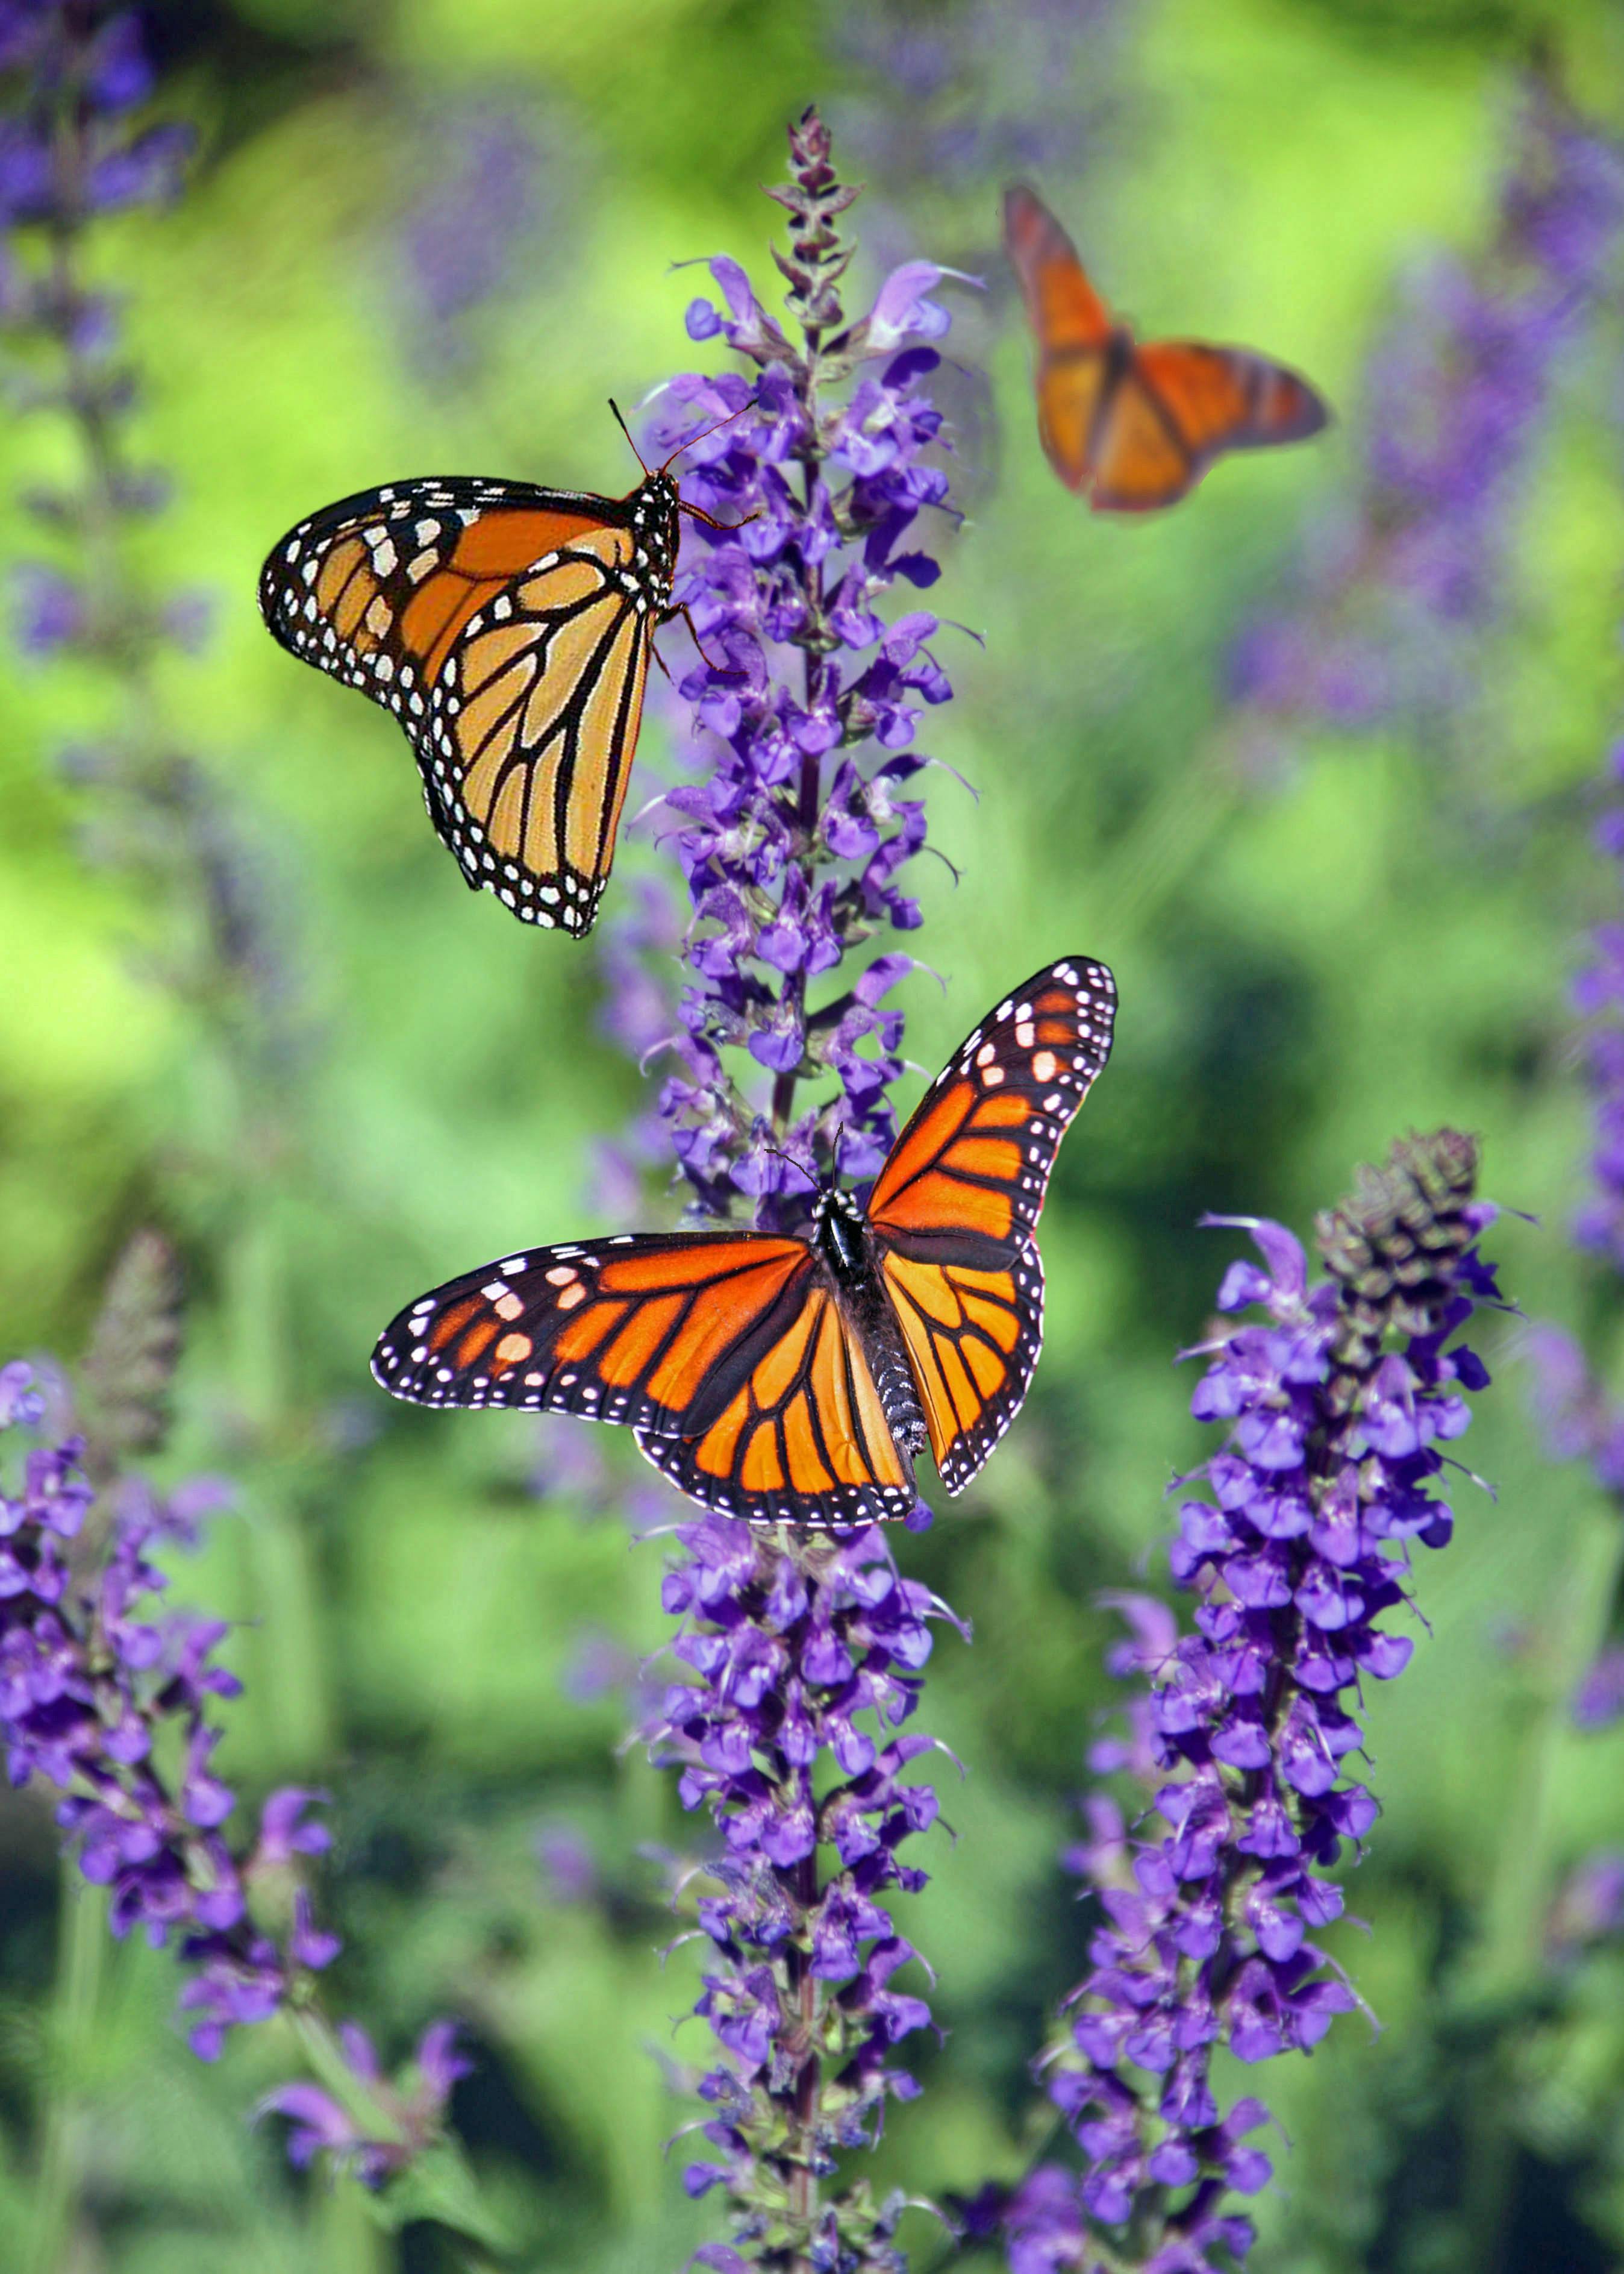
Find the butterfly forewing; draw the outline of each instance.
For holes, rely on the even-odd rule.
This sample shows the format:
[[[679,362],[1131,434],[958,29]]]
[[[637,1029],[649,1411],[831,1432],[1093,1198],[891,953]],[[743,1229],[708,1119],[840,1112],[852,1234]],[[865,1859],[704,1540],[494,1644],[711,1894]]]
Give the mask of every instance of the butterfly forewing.
[[[981,1466],[1024,1400],[1041,1345],[1043,1285],[1034,1233],[1060,1141],[1109,1055],[1116,1006],[1115,982],[1106,967],[1079,956],[1049,966],[1003,1003],[967,1039],[916,1110],[882,1171],[868,1203],[868,1218],[880,1249],[883,1279],[907,1344],[939,1472],[949,1492],[957,1492]]]
[[[609,870],[640,719],[652,631],[668,601],[676,544],[674,486],[656,475],[622,501],[466,478],[402,482],[348,498],[297,526],[273,551],[261,575],[260,606],[272,632],[290,651],[369,695],[400,720],[416,755],[432,819],[471,887],[489,889],[523,920],[581,934],[590,928]]]
[[[380,1339],[372,1359],[374,1377],[396,1397],[431,1405],[561,1410],[662,1432],[703,1424],[736,1354],[812,1271],[811,1252],[801,1240],[739,1231],[712,1235],[647,1234],[526,1250],[445,1284],[398,1315]]]
[[[632,1426],[644,1455],[697,1501],[729,1514],[826,1525],[906,1515],[914,1503],[911,1472],[887,1427],[868,1363],[813,1251],[804,1240],[744,1232],[637,1236],[529,1250],[447,1283],[402,1313],[380,1337],[372,1361],[375,1378],[396,1397],[429,1405],[558,1410]]]
[[[888,1243],[935,1258],[944,1241],[966,1262],[989,1261],[988,1246],[1011,1250],[1034,1231],[1061,1139],[1109,1055],[1116,999],[1114,979],[1105,966],[1079,956],[1049,965],[1004,1001],[972,1033],[921,1100],[881,1171],[867,1205],[870,1224]]]
[[[1114,328],[1110,314],[1087,280],[1072,243],[1059,222],[1031,190],[1019,184],[1006,192],[1004,201],[1004,243],[1019,280],[1030,321],[1046,356],[1102,348]]]

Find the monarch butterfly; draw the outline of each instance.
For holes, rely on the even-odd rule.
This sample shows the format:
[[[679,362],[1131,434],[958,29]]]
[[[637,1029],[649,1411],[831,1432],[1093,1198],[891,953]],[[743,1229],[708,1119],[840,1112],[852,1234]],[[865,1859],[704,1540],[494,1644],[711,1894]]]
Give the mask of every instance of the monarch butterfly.
[[[1191,490],[1216,459],[1227,451],[1292,442],[1314,434],[1327,424],[1328,408],[1312,387],[1294,372],[1247,350],[1177,340],[1138,345],[1096,295],[1064,229],[1032,191],[1017,185],[1004,194],[1004,245],[1020,282],[1039,350],[1036,380],[1041,441],[1052,465],[1069,489],[1088,493],[1093,509],[1141,513],[1174,503]]]
[[[817,1183],[808,1238],[747,1231],[628,1235],[523,1251],[449,1282],[402,1310],[380,1337],[372,1359],[374,1378],[395,1397],[431,1406],[553,1408],[632,1426],[643,1455],[694,1499],[730,1516],[825,1525],[907,1517],[916,1503],[913,1463],[929,1444],[945,1489],[955,1495],[979,1470],[1023,1403],[1041,1346],[1043,1280],[1034,1232],[1060,1141],[1109,1054],[1116,992],[1109,969],[1079,956],[1048,966],[982,1020],[936,1079],[886,1159],[865,1206],[832,1182]]]
[[[620,500],[478,478],[427,478],[385,485],[342,500],[300,523],[274,546],[260,573],[259,604],[271,634],[293,654],[365,693],[400,720],[416,756],[429,816],[471,888],[491,891],[523,921],[583,936],[591,928],[608,876],[640,722],[653,631],[670,616],[681,511],[717,527],[709,516],[682,501],[666,460]]]

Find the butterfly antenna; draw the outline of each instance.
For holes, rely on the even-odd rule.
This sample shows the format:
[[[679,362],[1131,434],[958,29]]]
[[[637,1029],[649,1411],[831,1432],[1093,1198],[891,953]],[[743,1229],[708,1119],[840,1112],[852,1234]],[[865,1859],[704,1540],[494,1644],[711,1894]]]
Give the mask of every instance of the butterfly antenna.
[[[814,1190],[818,1189],[820,1180],[800,1162],[786,1152],[774,1146],[769,1145],[763,1148],[767,1152],[785,1161],[804,1177]]]
[[[673,449],[659,471],[664,473],[676,459],[699,442],[733,421],[752,406],[753,397],[733,412],[701,432],[688,438]]]
[[[645,476],[650,471],[639,449],[634,436],[613,399],[610,397],[608,404],[613,415],[631,447]]]

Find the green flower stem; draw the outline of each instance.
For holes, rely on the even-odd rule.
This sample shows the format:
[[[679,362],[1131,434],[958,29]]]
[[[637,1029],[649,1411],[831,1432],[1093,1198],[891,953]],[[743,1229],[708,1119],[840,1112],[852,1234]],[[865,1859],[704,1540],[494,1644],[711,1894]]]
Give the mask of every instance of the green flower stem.
[[[85,2167],[90,2112],[86,2105],[86,2091],[98,2033],[98,2016],[107,1957],[107,1902],[101,1890],[86,1885],[75,1863],[64,1858],[60,1867],[60,1935],[58,1971],[49,2029],[46,2106],[34,2219],[22,2274],[64,2274],[77,2257],[71,2248]]]

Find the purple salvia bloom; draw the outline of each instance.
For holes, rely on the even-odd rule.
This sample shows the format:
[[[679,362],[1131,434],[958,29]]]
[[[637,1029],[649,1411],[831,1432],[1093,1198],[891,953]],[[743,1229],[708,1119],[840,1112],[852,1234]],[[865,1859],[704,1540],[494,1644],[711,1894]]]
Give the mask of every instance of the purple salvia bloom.
[[[1515,157],[1501,184],[1496,237],[1480,260],[1440,260],[1416,277],[1370,360],[1360,432],[1369,436],[1362,489],[1338,522],[1316,532],[1289,611],[1254,621],[1237,644],[1230,672],[1241,734],[1259,772],[1273,764],[1283,729],[1318,719],[1344,730],[1371,727],[1402,707],[1440,715],[1469,689],[1465,640],[1497,613],[1514,519],[1554,390],[1614,281],[1624,225],[1624,149],[1567,109],[1546,87],[1530,85],[1522,106]]]
[[[1012,2273],[1127,2264],[1118,2229],[1132,2228],[1132,2265],[1208,2274],[1248,2249],[1252,2225],[1229,2202],[1267,2182],[1271,2161],[1252,2139],[1267,2112],[1250,2097],[1222,2110],[1209,2073],[1218,2047],[1249,2063],[1312,2047],[1357,1998],[1312,1937],[1342,1912],[1342,1892],[1329,1876],[1348,1842],[1356,1855],[1377,1803],[1344,1769],[1361,1741],[1361,1683],[1402,1673],[1412,1645],[1387,1630],[1386,1615],[1407,1604],[1411,1541],[1443,1546],[1454,1519],[1436,1492],[1444,1453],[1469,1418],[1462,1397],[1488,1379],[1476,1354],[1452,1338],[1479,1305],[1498,1299],[1476,1241],[1495,1210],[1474,1201],[1476,1146],[1448,1131],[1396,1145],[1385,1171],[1363,1171],[1356,1194],[1317,1227],[1327,1274],[1312,1284],[1299,1245],[1277,1224],[1249,1224],[1264,1264],[1230,1267],[1221,1302],[1247,1317],[1203,1352],[1208,1365],[1192,1408],[1226,1427],[1226,1442],[1184,1486],[1172,1558],[1175,1578],[1198,1598],[1192,1630],[1179,1636],[1162,1608],[1127,1599],[1132,1639],[1116,1652],[1116,1671],[1141,1683],[1136,1735],[1107,1766],[1133,1769],[1140,1792],[1132,1826],[1104,1796],[1089,1802],[1086,1838],[1068,1855],[1100,1907],[1087,1975],[1064,2006],[1062,2029],[1040,2069],[1085,2158],[1077,2176],[1044,2167],[1008,2198],[1002,2213]]]
[[[808,1163],[871,1174],[896,1132],[887,1088],[899,1068],[901,1013],[880,1006],[876,981],[833,979],[853,950],[878,930],[912,930],[920,912],[898,879],[926,840],[922,804],[901,793],[928,763],[913,742],[921,715],[951,694],[936,652],[936,618],[911,607],[888,624],[880,607],[897,581],[914,590],[935,582],[938,565],[920,543],[921,514],[948,505],[942,423],[924,388],[939,358],[931,346],[949,320],[934,292],[947,271],[921,260],[894,270],[864,316],[848,320],[838,294],[847,259],[833,226],[853,197],[813,151],[822,127],[797,129],[796,180],[774,194],[792,213],[790,331],[763,307],[745,271],[725,255],[707,263],[721,305],[696,300],[688,313],[690,337],[726,339],[754,372],[680,375],[663,390],[650,433],[658,456],[684,447],[684,499],[727,527],[701,528],[686,552],[675,598],[688,606],[704,656],[680,681],[709,761],[705,774],[665,794],[661,833],[681,863],[691,907],[684,949],[689,980],[671,1008],[617,959],[610,1022],[644,1052],[665,1041],[676,1059],[659,1103],[695,1209],[725,1217],[749,1201],[756,1221],[790,1222],[804,1211],[807,1186],[773,1148]],[[831,1074],[839,1087],[833,1103],[796,1119],[789,1108],[798,1081]],[[742,1050],[762,1075],[741,1085],[720,1053]],[[887,988],[913,967],[899,953],[879,959]]]
[[[703,657],[680,681],[702,744],[703,771],[665,793],[656,832],[681,864],[690,907],[684,930],[648,903],[613,945],[609,1024],[641,1056],[664,1043],[673,1059],[658,1111],[694,1215],[800,1228],[812,1171],[872,1177],[896,1133],[889,1089],[901,1071],[902,1013],[888,999],[914,961],[896,950],[846,969],[852,953],[878,931],[914,930],[920,912],[898,877],[925,841],[923,804],[904,793],[927,763],[912,742],[920,716],[951,693],[934,650],[938,621],[914,599],[940,572],[921,541],[921,515],[947,502],[941,422],[925,391],[943,329],[940,267],[920,260],[892,272],[865,316],[848,320],[839,290],[851,256],[835,226],[856,194],[834,175],[827,132],[811,111],[791,132],[791,181],[771,193],[789,214],[787,322],[763,305],[745,270],[726,255],[707,263],[716,295],[688,308],[689,338],[725,341],[752,369],[677,377],[661,393],[650,438],[658,456],[684,448],[684,500],[715,519],[685,555],[676,597],[690,608]],[[873,2142],[887,2101],[917,2090],[891,2055],[930,2020],[884,1896],[924,1884],[902,1844],[933,1823],[936,1797],[914,1767],[933,1742],[911,1729],[940,1602],[898,1574],[878,1530],[808,1536],[709,1516],[674,1527],[682,1554],[664,1580],[681,1678],[651,1705],[643,1730],[657,1759],[678,1770],[683,1806],[708,1811],[720,1838],[696,1909],[707,1951],[697,2010],[713,2049],[695,2089],[710,2112],[684,2187],[727,2197],[733,2240],[702,2248],[694,2263],[714,2269],[894,2274],[899,2197],[876,2203],[865,2180],[824,2195],[842,2154]],[[625,957],[632,926],[658,920],[680,937],[685,975],[674,999],[645,982]],[[798,1108],[805,1081],[835,1085],[821,1110]],[[887,597],[900,580],[907,605],[891,614]]]
[[[331,2090],[301,2082],[274,2090],[259,2103],[258,2114],[282,2114],[289,2120],[288,2154],[300,2169],[324,2155],[334,2169],[350,2171],[372,2190],[380,2189],[440,2136],[452,2088],[470,2067],[457,2050],[455,2025],[440,2021],[425,2030],[405,2074],[393,2083],[387,2082],[372,2041],[356,2023],[344,2024],[338,2033]]]
[[[0,1738],[14,1787],[38,1780],[57,1789],[56,1822],[86,1879],[108,1890],[110,1930],[171,1948],[189,1971],[178,1999],[194,2053],[216,2060],[232,2028],[254,2025],[297,2006],[307,2037],[332,2038],[312,2001],[313,1979],[339,1956],[340,1939],[318,1923],[302,1873],[331,1846],[329,1831],[311,1812],[327,1796],[297,1786],[274,1789],[262,1803],[257,1833],[230,1845],[227,1832],[241,1818],[237,1794],[213,1772],[212,1758],[223,1733],[214,1714],[242,1685],[214,1657],[229,1625],[165,1608],[166,1573],[152,1558],[167,1545],[194,1542],[199,1516],[223,1497],[219,1480],[200,1479],[163,1498],[127,1473],[99,1503],[81,1467],[82,1439],[29,1447],[17,1473],[0,1480]],[[450,2083],[462,2070],[442,2022],[424,2037],[414,2093],[380,2097],[394,2128],[382,2141],[333,2127],[334,2104],[312,2085],[292,2085],[269,2103],[302,2117],[289,2146],[297,2162],[325,2145],[370,2184],[380,2185],[438,2134]],[[40,1423],[43,1404],[26,1365],[0,1366],[0,1431]],[[115,1412],[114,1383],[102,1376],[102,1412]]]
[[[919,1889],[926,1875],[898,1855],[902,1841],[935,1820],[936,1793],[906,1773],[933,1741],[904,1729],[916,1708],[931,1642],[929,1622],[951,1615],[923,1586],[899,1576],[877,1528],[842,1537],[773,1539],[740,1523],[712,1517],[677,1528],[687,1557],[666,1574],[664,1602],[680,1619],[673,1652],[697,1679],[669,1687],[644,1730],[657,1760],[680,1768],[683,1805],[708,1808],[724,1843],[706,1873],[718,1892],[700,1896],[697,1917],[710,1946],[697,2012],[715,2038],[714,2062],[696,2087],[715,2114],[702,2130],[719,2158],[691,2164],[684,2177],[690,2194],[726,2187],[748,2263],[778,2268],[829,2242],[831,2267],[900,2269],[890,2240],[897,2206],[874,2207],[861,2185],[819,2210],[817,2180],[833,2172],[840,2151],[868,2145],[878,2133],[887,2097],[911,2097],[916,2087],[888,2058],[894,2045],[929,2023],[929,2007],[896,1980],[916,1954],[881,1904],[889,1889]],[[838,1868],[820,1879],[818,1849],[832,1850]],[[768,2234],[786,2236],[781,2250],[763,2247]]]
[[[227,1625],[164,1608],[165,1575],[152,1553],[196,1524],[194,1507],[181,1512],[125,1477],[106,1517],[105,1543],[97,1564],[70,1566],[64,1548],[84,1531],[94,1506],[77,1440],[27,1450],[16,1491],[0,1494],[0,1727],[12,1784],[41,1780],[58,1789],[57,1821],[87,1880],[109,1887],[110,1926],[118,1937],[140,1930],[154,1945],[173,1944],[197,1970],[182,1994],[196,2051],[214,2058],[231,2024],[264,2018],[281,2006],[296,1977],[331,1962],[339,1945],[314,1926],[302,1887],[294,1892],[292,1932],[285,1951],[249,1924],[249,1890],[259,1880],[326,1848],[328,1835],[305,1814],[317,1796],[295,1788],[269,1796],[255,1846],[239,1856],[222,1836],[237,1800],[210,1766],[222,1731],[210,1715],[241,1686],[214,1658]],[[16,1420],[31,1418],[27,1369],[11,1366],[0,1373],[0,1389]],[[158,1769],[160,1754],[177,1764],[170,1774]]]

